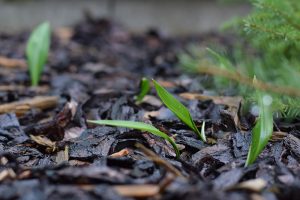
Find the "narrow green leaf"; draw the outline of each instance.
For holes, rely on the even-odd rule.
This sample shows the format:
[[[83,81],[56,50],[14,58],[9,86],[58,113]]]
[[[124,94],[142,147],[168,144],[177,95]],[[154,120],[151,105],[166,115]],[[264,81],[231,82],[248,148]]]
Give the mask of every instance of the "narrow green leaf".
[[[162,132],[153,126],[152,125],[141,122],[130,121],[116,120],[87,120],[88,123],[91,123],[101,125],[105,125],[121,127],[136,129],[149,132],[166,140],[172,145],[175,151],[177,157],[181,156],[180,155],[179,150],[176,144],[172,138],[171,138],[166,134]]]
[[[259,118],[255,126],[252,131],[252,140],[250,148],[248,153],[247,160],[245,165],[248,166],[253,163],[265,147],[267,144],[273,132],[273,113],[271,108],[272,102],[272,97],[268,95],[264,95],[260,94],[259,97],[259,107],[260,111]]]
[[[140,92],[138,96],[136,96],[136,99],[137,103],[140,103],[147,94],[149,92],[150,88],[150,83],[148,79],[144,77],[144,78],[141,79],[140,88]]]
[[[158,95],[162,101],[178,118],[190,128],[204,141],[206,141],[206,138],[204,134],[203,135],[200,133],[193,120],[190,113],[186,107],[181,103],[164,88],[157,82],[154,79],[153,82],[154,84]]]
[[[43,22],[45,23],[40,24],[31,34],[27,43],[26,51],[27,61],[29,66],[29,70],[31,81],[32,86],[36,86],[38,85],[43,68],[47,60],[49,51],[50,43],[50,26],[48,22]]]

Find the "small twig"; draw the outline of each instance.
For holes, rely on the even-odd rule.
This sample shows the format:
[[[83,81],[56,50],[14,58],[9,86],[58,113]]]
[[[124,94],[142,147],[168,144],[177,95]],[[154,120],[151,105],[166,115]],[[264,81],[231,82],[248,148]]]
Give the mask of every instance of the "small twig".
[[[56,106],[59,98],[55,96],[38,96],[36,97],[31,99],[27,99],[20,101],[4,104],[0,105],[0,114],[12,112],[17,112],[15,113],[19,116],[21,116],[24,114],[32,108],[37,108],[43,110],[51,108]]]
[[[25,69],[27,68],[27,64],[26,64],[25,60],[21,59],[16,59],[4,57],[0,56],[0,66],[8,68],[18,68]]]
[[[259,80],[254,81],[250,78],[246,76],[244,76],[237,72],[234,72],[218,68],[213,66],[205,67],[202,66],[198,68],[198,72],[202,73],[224,77],[229,79],[243,84],[253,88],[268,92],[276,93],[278,94],[296,97],[300,97],[300,90],[296,88],[285,86],[279,86],[266,83]]]
[[[175,175],[180,177],[184,177],[179,170],[178,170],[169,163],[161,158],[156,154],[152,151],[147,148],[143,145],[139,143],[136,143],[135,146],[143,151],[143,152],[149,159],[158,164],[164,167],[168,170]]]
[[[47,86],[40,86],[32,87],[28,87],[21,85],[0,85],[0,91],[5,91],[3,92],[11,91],[15,92],[16,91],[18,92],[26,90],[32,91],[38,93],[45,93],[49,91],[49,87]]]

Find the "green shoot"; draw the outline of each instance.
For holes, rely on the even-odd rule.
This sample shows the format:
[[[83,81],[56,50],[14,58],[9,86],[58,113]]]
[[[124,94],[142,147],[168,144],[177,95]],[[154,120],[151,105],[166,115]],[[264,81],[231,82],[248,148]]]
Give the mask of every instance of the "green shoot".
[[[144,77],[144,78],[141,79],[140,86],[140,92],[136,97],[136,102],[139,103],[140,103],[147,94],[149,92],[150,88],[150,83],[148,79]]]
[[[121,127],[130,128],[149,132],[168,141],[173,147],[175,151],[177,157],[181,156],[180,155],[179,150],[176,144],[172,138],[171,138],[166,134],[162,132],[153,126],[152,125],[140,122],[131,121],[115,120],[87,120],[88,123],[91,123],[101,125],[105,125]]]
[[[190,113],[186,107],[181,103],[164,88],[157,82],[154,79],[153,81],[154,85],[156,89],[158,95],[162,101],[165,105],[167,107],[184,123],[196,133],[202,140],[206,142],[206,138],[204,132],[204,131],[200,133],[193,120]]]
[[[31,84],[32,86],[36,86],[38,85],[43,68],[47,60],[50,44],[50,26],[48,22],[43,22],[45,23],[40,24],[31,34],[27,43],[26,52],[27,60],[29,67],[29,71],[31,80]]]
[[[259,118],[255,126],[252,131],[252,140],[250,148],[248,153],[247,160],[245,165],[248,166],[253,163],[262,151],[267,144],[273,132],[273,113],[271,108],[272,102],[272,97],[268,95],[264,95],[260,94],[258,102],[259,102],[259,107],[260,111]]]

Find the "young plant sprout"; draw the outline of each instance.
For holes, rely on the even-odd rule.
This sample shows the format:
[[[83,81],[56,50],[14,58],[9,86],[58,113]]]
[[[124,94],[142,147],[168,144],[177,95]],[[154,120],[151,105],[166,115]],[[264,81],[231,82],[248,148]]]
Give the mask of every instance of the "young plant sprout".
[[[141,80],[140,85],[140,92],[136,97],[136,103],[140,103],[142,101],[149,91],[151,87],[150,86],[150,82],[147,78],[143,77]]]
[[[40,24],[31,34],[28,40],[26,49],[27,63],[28,61],[29,70],[31,81],[31,85],[33,86],[37,86],[40,80],[40,77],[48,57],[49,50],[50,44],[50,26],[48,22],[43,22],[45,23]]]
[[[201,132],[197,128],[187,108],[182,104],[165,89],[158,83],[154,79],[153,81],[154,85],[158,95],[163,103],[184,123],[189,127],[204,141],[206,141],[205,132],[205,122],[202,123]],[[180,154],[177,146],[173,139],[153,126],[145,123],[132,121],[112,120],[88,120],[86,122],[100,125],[104,125],[124,127],[129,128],[136,129],[149,132],[166,140],[172,145],[176,153],[177,158]],[[150,84],[147,79],[144,79],[144,83],[142,82],[142,86],[141,91],[142,95],[141,96],[148,92],[150,88]]]
[[[164,88],[160,85],[157,81],[153,80],[154,85],[156,89],[156,91],[162,102],[184,123],[190,128],[205,142],[206,142],[206,137],[203,131],[199,132],[199,131],[194,122],[188,109],[173,96]]]
[[[264,94],[259,94],[258,97],[259,108],[260,112],[258,121],[257,121],[255,126],[252,131],[252,140],[245,165],[248,166],[254,162],[265,147],[267,144],[273,132],[273,112],[271,108],[272,104],[272,97],[268,95]]]
[[[162,132],[153,126],[152,125],[141,122],[130,121],[114,120],[87,120],[87,122],[100,125],[105,125],[121,127],[130,128],[149,132],[166,140],[172,145],[175,151],[177,157],[181,156],[180,155],[179,150],[176,144],[172,138],[171,138],[166,134]]]

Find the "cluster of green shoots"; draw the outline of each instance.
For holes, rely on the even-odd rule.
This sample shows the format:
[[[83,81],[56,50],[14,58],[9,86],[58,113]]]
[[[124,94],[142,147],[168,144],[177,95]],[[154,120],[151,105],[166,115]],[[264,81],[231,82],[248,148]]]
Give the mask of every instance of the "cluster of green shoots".
[[[32,31],[32,32],[27,43],[26,53],[29,70],[31,81],[31,86],[37,86],[40,80],[43,69],[48,57],[49,50],[50,44],[50,36],[51,32],[49,23],[45,22]],[[205,126],[205,122],[203,122],[201,131],[200,133],[194,122],[188,109],[174,97],[165,89],[157,82],[154,80],[152,80],[158,95],[164,104],[183,122],[190,128],[204,141],[206,141],[205,133],[204,132]],[[166,134],[156,128],[150,124],[148,124],[141,122],[130,121],[112,120],[88,120],[89,123],[114,126],[125,127],[149,132],[155,135],[163,138],[169,142],[173,147],[176,153],[176,157],[180,156],[179,150],[176,144],[173,139]],[[141,102],[150,89],[150,84],[149,79],[143,78],[141,82],[141,90],[138,96],[136,96],[136,101],[138,105]]]
[[[196,133],[199,138],[206,142],[205,129],[205,122],[202,123],[201,133],[198,129],[188,109],[179,101],[164,88],[156,81],[152,80],[156,90],[157,94],[165,106],[169,109],[185,124],[194,132]],[[116,120],[88,120],[88,122],[100,125],[105,125],[130,128],[149,132],[164,139],[170,143],[173,147],[178,158],[180,155],[179,149],[173,139],[166,134],[150,124],[145,123],[141,122],[130,121]],[[149,79],[143,78],[141,84],[141,89],[140,94],[136,97],[137,103],[141,102],[144,97],[150,89],[150,84]]]

